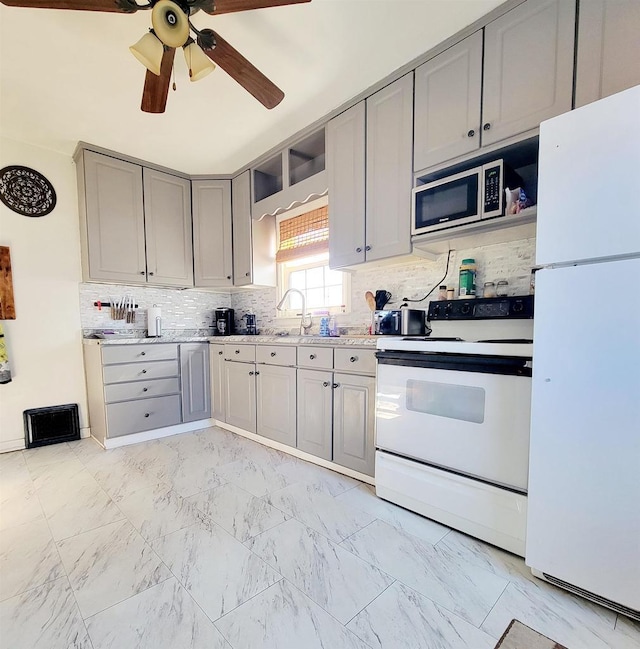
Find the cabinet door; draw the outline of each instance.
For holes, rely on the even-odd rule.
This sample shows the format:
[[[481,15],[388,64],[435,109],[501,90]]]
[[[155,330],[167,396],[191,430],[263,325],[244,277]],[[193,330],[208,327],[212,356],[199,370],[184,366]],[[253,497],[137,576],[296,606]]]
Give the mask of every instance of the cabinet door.
[[[184,422],[196,421],[211,418],[211,399],[209,353],[209,343],[184,343],[180,346],[181,379],[182,413]]]
[[[257,401],[257,433],[271,439],[293,447],[296,446],[296,368],[262,365],[257,365],[256,369]]]
[[[217,420],[222,421],[226,421],[225,408],[225,376],[224,345],[220,344],[210,344],[210,373],[212,406],[212,417]]]
[[[580,5],[577,49],[575,105],[578,107],[634,86],[640,84],[640,2],[636,0],[581,0]]]
[[[147,263],[147,282],[151,284],[189,287],[193,287],[193,260],[191,214],[191,192],[190,181],[176,176],[145,168],[143,172]]]
[[[575,0],[539,0],[535,2],[525,2],[485,27],[482,145],[486,145],[537,127],[543,120],[571,110],[574,49],[575,15]]]
[[[193,194],[193,261],[196,286],[232,286],[231,276],[233,266],[231,244],[231,182],[227,180],[191,180],[191,187]]]
[[[298,369],[297,376],[297,448],[311,454],[332,461],[332,404],[333,398],[332,391],[332,372]]]
[[[255,364],[225,361],[225,410],[227,423],[253,433],[256,433],[256,395]]]
[[[414,170],[418,171],[472,151],[480,147],[483,32],[478,31],[417,68],[415,74]]]
[[[374,437],[374,409],[375,379],[371,377],[334,374],[334,420],[333,432],[334,438],[333,461],[341,465],[358,471],[367,475],[374,475],[375,442]]]
[[[329,212],[329,262],[332,269],[365,262],[365,119],[366,103],[362,101],[330,121],[327,126],[326,139],[327,149],[326,158],[330,207]]]
[[[366,162],[366,260],[371,261],[411,253],[410,231],[411,221],[411,192],[413,184],[412,170],[413,122],[413,73],[412,72],[367,98]]]
[[[251,209],[251,171],[247,170],[231,181],[232,193],[233,225],[233,282],[235,286],[247,285],[252,283],[252,252]]]
[[[116,281],[122,283],[138,283],[146,281],[146,271],[142,168],[138,165],[88,151],[83,152],[86,211],[88,274],[87,280]]]

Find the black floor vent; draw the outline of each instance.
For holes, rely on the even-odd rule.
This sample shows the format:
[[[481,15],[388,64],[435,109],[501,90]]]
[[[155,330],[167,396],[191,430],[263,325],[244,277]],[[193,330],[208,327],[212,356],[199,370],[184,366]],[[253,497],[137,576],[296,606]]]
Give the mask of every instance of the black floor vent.
[[[640,621],[640,611],[626,607],[615,602],[552,576],[543,572],[544,577],[550,582],[585,598],[600,604],[635,620]]]
[[[80,429],[77,403],[64,405],[24,410],[24,416],[26,447],[31,448],[80,439]]]

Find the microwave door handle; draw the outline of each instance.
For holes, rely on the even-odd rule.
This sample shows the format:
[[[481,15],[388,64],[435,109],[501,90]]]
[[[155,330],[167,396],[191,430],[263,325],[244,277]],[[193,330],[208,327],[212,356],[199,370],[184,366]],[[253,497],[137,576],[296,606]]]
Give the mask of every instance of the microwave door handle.
[[[397,312],[393,314],[394,322],[394,331],[396,334],[399,330],[399,315]]]

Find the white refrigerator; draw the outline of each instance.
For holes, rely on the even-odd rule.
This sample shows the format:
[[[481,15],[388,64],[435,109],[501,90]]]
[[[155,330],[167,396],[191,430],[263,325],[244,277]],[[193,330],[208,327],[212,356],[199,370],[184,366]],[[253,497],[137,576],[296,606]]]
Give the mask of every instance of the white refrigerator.
[[[540,129],[540,143],[536,262],[543,268],[536,273],[531,434],[526,553],[526,563],[538,575],[640,620],[640,85],[543,123]]]

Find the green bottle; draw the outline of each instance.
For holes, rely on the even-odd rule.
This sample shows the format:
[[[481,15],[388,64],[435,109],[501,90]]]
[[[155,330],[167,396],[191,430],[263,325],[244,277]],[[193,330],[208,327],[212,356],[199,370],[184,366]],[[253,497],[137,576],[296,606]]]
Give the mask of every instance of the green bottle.
[[[475,297],[476,293],[476,268],[475,259],[469,258],[462,260],[459,273],[459,297],[465,297],[466,298]]]

